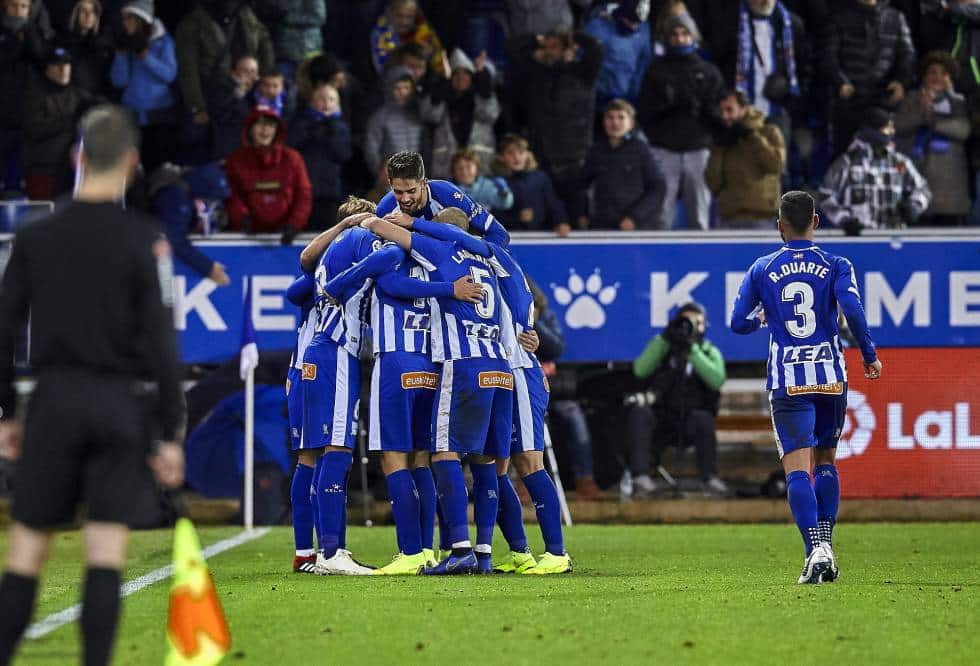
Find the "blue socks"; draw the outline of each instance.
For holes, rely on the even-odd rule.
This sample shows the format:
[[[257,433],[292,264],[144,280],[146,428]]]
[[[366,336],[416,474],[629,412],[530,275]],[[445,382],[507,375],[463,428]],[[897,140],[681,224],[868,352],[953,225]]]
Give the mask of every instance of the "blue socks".
[[[318,498],[319,477],[322,469],[323,457],[319,456],[314,467],[310,491],[310,502],[312,507],[314,524],[317,543],[319,545],[322,539],[320,529],[319,507]]]
[[[809,556],[812,550],[820,541],[817,519],[817,501],[810,479],[809,472],[799,470],[789,473],[786,477],[788,502],[793,516],[804,542],[806,556]]]
[[[439,529],[439,548],[444,551],[447,551],[451,549],[452,545],[449,534],[449,528],[443,512],[441,503],[438,500],[438,495],[437,493],[436,512]]]
[[[471,463],[470,467],[473,479],[474,515],[477,536],[475,549],[477,553],[486,554],[491,553],[493,534],[498,512],[498,483],[495,463],[481,464]]]
[[[465,482],[460,461],[456,460],[443,460],[433,463],[432,468],[438,492],[438,499],[448,527],[449,543],[453,549],[470,549],[467,512],[467,496]]]
[[[832,545],[832,532],[837,519],[840,500],[840,487],[838,474],[835,465],[831,464],[817,465],[814,469],[814,492],[817,502],[818,526],[821,540]]]
[[[346,516],[346,485],[348,472],[352,464],[352,456],[350,452],[329,451],[321,457],[322,465],[319,479],[317,500],[319,508],[321,541],[319,545],[324,557],[330,559],[345,542]]]
[[[546,551],[554,555],[561,555],[565,554],[562,529],[560,505],[556,488],[553,481],[546,471],[542,469],[527,476],[522,479],[534,503],[538,520],[544,541]]]
[[[528,548],[526,533],[523,520],[523,512],[519,497],[509,476],[506,474],[498,476],[499,498],[499,505],[497,517],[497,523],[511,550],[517,552],[525,552]]]
[[[406,469],[402,469],[387,475],[386,481],[396,528],[396,535],[399,551],[406,555],[416,555],[422,551],[419,495],[416,489],[412,473]]]
[[[314,516],[311,498],[311,491],[314,469],[298,462],[295,468],[290,490],[295,548],[297,556],[308,556],[313,554],[313,540]]]
[[[433,549],[437,501],[435,482],[431,471],[427,466],[414,469],[411,473],[418,493],[421,543],[423,549]]]

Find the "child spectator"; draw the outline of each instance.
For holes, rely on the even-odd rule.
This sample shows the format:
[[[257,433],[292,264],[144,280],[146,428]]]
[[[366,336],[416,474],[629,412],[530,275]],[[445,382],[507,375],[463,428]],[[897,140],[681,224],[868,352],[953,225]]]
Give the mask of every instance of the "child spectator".
[[[283,245],[291,243],[296,234],[307,226],[312,206],[312,191],[306,167],[300,154],[285,145],[285,122],[270,109],[257,106],[251,113],[243,126],[241,147],[228,158],[226,165],[227,176],[231,186],[231,196],[228,202],[230,228],[251,233],[264,233],[281,232]]]
[[[57,47],[51,49],[45,60],[44,79],[32,87],[24,102],[23,151],[23,163],[26,176],[28,197],[32,199],[50,200],[70,190],[72,182],[70,151],[77,134],[77,121],[84,112],[95,103],[95,97],[71,84],[71,55],[65,48]]]
[[[241,129],[252,107],[250,100],[257,81],[259,80],[259,65],[255,57],[249,54],[245,54],[237,59],[229,76],[223,84],[214,88],[209,95],[208,104],[212,117],[212,155],[214,160],[223,160],[241,145]]]
[[[350,129],[342,117],[339,92],[329,84],[321,83],[314,90],[308,107],[297,115],[288,132],[288,144],[301,153],[305,162],[313,189],[313,207],[309,227],[318,230],[331,226],[335,222],[339,205],[344,193],[341,176],[342,165],[351,158],[352,152]]]
[[[480,156],[471,147],[455,152],[451,162],[452,182],[473,200],[494,212],[510,210],[514,203],[514,196],[505,179],[501,177],[489,177],[480,175]]]
[[[263,72],[253,92],[252,106],[262,106],[272,109],[280,117],[288,123],[292,118],[294,107],[291,91],[287,89],[285,78],[281,71],[275,70],[268,72]]]
[[[113,44],[101,22],[102,14],[102,6],[99,0],[81,0],[75,4],[69,21],[66,45],[72,56],[72,83],[79,88],[97,95],[108,97],[111,89],[109,77],[109,69],[113,59]]]
[[[372,173],[377,173],[381,165],[388,156],[400,151],[417,151],[425,153],[425,131],[415,93],[415,83],[408,69],[403,67],[394,67],[385,74],[387,100],[383,107],[374,113],[368,122],[365,140],[365,160]]]
[[[564,205],[555,192],[551,179],[545,172],[539,169],[534,155],[529,149],[527,140],[516,134],[507,134],[501,139],[498,155],[494,165],[496,173],[504,177],[513,194],[514,204],[509,210],[494,214],[506,228],[514,230],[533,230],[554,229],[561,235],[567,235],[570,229],[569,219]]]
[[[603,127],[606,138],[593,144],[585,161],[583,186],[593,185],[592,216],[579,216],[578,224],[581,228],[634,230],[638,228],[653,228],[659,192],[663,187],[663,178],[647,143],[635,136],[635,108],[624,99],[612,99],[606,107],[603,116]]]
[[[177,122],[176,98],[171,87],[177,76],[177,62],[173,40],[167,33],[161,21],[154,18],[154,0],[132,0],[122,7],[123,31],[117,41],[117,52],[111,68],[112,83],[116,88],[123,89],[122,104],[136,114],[141,130],[141,160],[147,173],[173,156],[174,132]]]

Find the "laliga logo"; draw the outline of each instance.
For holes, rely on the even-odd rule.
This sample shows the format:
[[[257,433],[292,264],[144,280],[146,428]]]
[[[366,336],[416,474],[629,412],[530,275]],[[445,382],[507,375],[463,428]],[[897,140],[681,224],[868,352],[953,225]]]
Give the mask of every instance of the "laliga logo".
[[[561,306],[569,306],[565,314],[565,322],[570,328],[577,329],[586,328],[601,329],[607,321],[604,307],[614,302],[618,294],[619,282],[605,287],[599,269],[595,268],[592,274],[585,280],[572,268],[566,285],[550,284],[555,301]]]
[[[875,415],[867,401],[865,395],[852,389],[848,391],[847,407],[843,431],[839,440],[836,458],[842,459],[863,454],[868,447],[874,430],[877,424]]]

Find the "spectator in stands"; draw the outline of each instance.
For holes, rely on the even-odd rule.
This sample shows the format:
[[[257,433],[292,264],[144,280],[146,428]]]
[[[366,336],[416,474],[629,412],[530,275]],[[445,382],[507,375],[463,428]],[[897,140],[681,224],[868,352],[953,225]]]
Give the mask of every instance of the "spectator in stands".
[[[845,230],[848,234],[857,235],[865,228],[895,228],[914,224],[929,207],[932,196],[928,185],[910,158],[896,151],[894,145],[894,127],[890,114],[883,109],[873,108],[867,111],[864,124],[856,134],[848,150],[831,164],[819,193],[819,203],[829,221]]]
[[[697,18],[690,10],[685,0],[667,0],[661,7],[652,26],[653,50],[654,56],[665,56],[669,47],[670,37],[666,22],[674,16],[686,15],[691,18],[692,27],[695,31],[694,36],[694,44],[701,44],[704,40],[698,28]],[[726,28],[730,29],[730,23]]]
[[[8,102],[0,105],[0,175],[4,180],[5,189],[19,189],[22,169],[20,157],[22,118],[22,105],[12,101],[21,99],[24,91],[38,79],[37,73],[46,56],[46,41],[39,26],[29,21],[31,10],[31,0],[2,0],[3,12],[0,25],[0,96]]]
[[[387,100],[383,107],[374,113],[369,120],[366,132],[364,154],[368,167],[374,174],[388,157],[396,152],[407,150],[412,151],[427,152],[425,127],[420,113],[415,91],[415,84],[408,69],[403,67],[395,67],[386,72],[385,77]]]
[[[513,230],[542,230],[553,229],[561,235],[567,235],[571,228],[565,206],[558,197],[548,174],[539,169],[535,156],[530,150],[527,140],[518,135],[508,134],[501,138],[498,155],[494,163],[494,174],[504,177],[513,194],[514,206],[506,211],[495,211],[495,215],[506,228]]]
[[[654,337],[633,364],[633,372],[638,379],[647,380],[656,398],[652,406],[634,405],[627,414],[627,430],[630,470],[632,474],[635,496],[649,495],[656,491],[656,484],[650,476],[651,464],[651,440],[658,465],[661,452],[668,446],[677,446],[682,450],[693,445],[696,451],[703,492],[724,496],[729,494],[728,486],[717,476],[716,462],[717,442],[715,421],[720,401],[720,390],[726,379],[725,361],[717,347],[705,339],[706,322],[704,306],[692,302],[682,306],[663,332]]]
[[[589,6],[589,0],[531,0],[506,0],[511,34],[518,35],[526,33],[543,34],[552,31],[569,31],[573,29],[575,24],[571,4],[581,7]]]
[[[99,0],[81,0],[75,4],[70,18],[65,43],[72,56],[72,84],[93,94],[109,98],[111,90],[109,72],[114,55],[112,42],[102,22],[102,6]]]
[[[635,104],[646,69],[653,55],[651,32],[647,23],[649,8],[649,0],[627,0],[623,2],[602,4],[592,18],[584,27],[584,31],[597,39],[603,48],[603,58],[597,85],[597,103],[601,109],[612,99],[621,98]]]
[[[980,0],[951,0],[943,3],[933,3],[923,19],[924,29],[932,33],[927,40],[934,47],[951,53],[958,66],[958,74],[954,79],[954,88],[970,100],[980,89],[980,75],[975,67],[980,61]],[[923,2],[923,10],[928,9]]]
[[[341,106],[344,119],[351,128],[355,141],[355,145],[359,145],[358,139],[362,138],[369,114],[366,94],[360,82],[344,69],[335,57],[329,53],[324,53],[304,61],[297,70],[296,80],[299,104],[308,104],[312,97],[313,90],[321,83],[328,83],[340,93]]]
[[[66,48],[52,47],[45,59],[44,78],[30,88],[24,101],[23,146],[23,164],[26,177],[28,197],[32,199],[51,200],[70,190],[72,185],[72,173],[70,151],[77,134],[77,123],[82,114],[97,101],[92,94],[71,84],[71,54]]]
[[[281,232],[283,245],[291,243],[296,234],[306,227],[312,208],[312,189],[302,155],[285,145],[286,133],[284,121],[269,108],[256,107],[248,117],[242,131],[242,146],[229,157],[226,163],[226,171],[232,191],[227,206],[230,228],[251,233]]]
[[[176,36],[179,71],[178,78],[186,114],[190,124],[185,124],[184,140],[189,159],[195,162],[206,161],[211,147],[210,126],[211,122],[207,91],[221,87],[227,79],[233,65],[242,55],[253,54],[257,60],[261,72],[272,71],[275,65],[273,46],[267,29],[259,20],[249,5],[239,0],[201,0],[199,5],[179,23]]]
[[[209,90],[207,107],[210,111],[212,126],[212,159],[223,160],[241,145],[241,129],[252,108],[253,91],[259,79],[259,64],[253,55],[245,54],[238,58],[225,81]]]
[[[528,135],[535,154],[551,178],[559,195],[575,210],[580,209],[584,191],[581,185],[581,169],[594,137],[594,121],[597,78],[602,62],[602,47],[593,37],[582,32],[552,31],[542,35],[527,35],[511,42],[509,48],[516,86],[512,94],[523,102]]]
[[[150,176],[147,186],[153,212],[160,221],[175,256],[201,277],[209,278],[220,286],[226,286],[231,283],[224,265],[210,258],[188,240],[188,233],[212,233],[220,228],[223,203],[231,194],[227,178],[219,164],[210,163],[202,166],[187,169],[166,163]]]
[[[309,105],[297,115],[288,131],[288,143],[300,153],[304,159],[313,189],[313,207],[309,227],[316,230],[324,229],[336,222],[337,210],[345,194],[341,178],[341,171],[344,163],[351,158],[352,152],[350,129],[342,117],[339,92],[328,83],[321,83],[314,91]]]
[[[287,11],[279,22],[269,25],[272,35],[279,70],[285,74],[287,79],[292,80],[297,67],[305,58],[323,51],[323,42],[322,29],[327,19],[326,0],[291,0],[285,4]]]
[[[449,60],[451,78],[441,78],[428,87],[427,95],[422,96],[420,109],[424,121],[434,128],[433,134],[432,157],[427,163],[433,178],[447,178],[450,174],[450,161],[454,153],[461,147],[466,147],[478,154],[482,173],[487,173],[494,154],[495,140],[493,126],[500,112],[500,107],[493,89],[493,77],[485,53],[481,53],[474,63],[461,49],[455,49]]]
[[[678,191],[684,200],[689,228],[707,229],[709,225],[710,194],[704,180],[704,173],[708,160],[713,131],[718,125],[718,103],[723,93],[722,78],[715,66],[703,60],[696,51],[694,36],[699,31],[688,15],[680,14],[669,18],[664,24],[669,36],[668,54],[654,59],[647,72],[638,107],[639,123],[653,147],[654,156],[664,175],[666,185],[663,189],[663,199],[658,207],[660,214],[655,224],[656,228],[669,229],[673,227]]]
[[[783,135],[776,125],[766,123],[763,112],[751,105],[745,93],[732,90],[720,101],[720,115],[724,127],[712,148],[704,178],[717,201],[721,229],[773,229],[781,194],[781,176],[787,159]]]
[[[856,130],[861,126],[866,112],[873,107],[895,108],[902,100],[913,79],[915,71],[915,51],[906,19],[900,11],[876,0],[849,0],[833,13],[827,35],[826,50],[821,62],[824,79],[830,82],[837,95],[833,108],[834,154],[838,155],[845,150]]]
[[[613,99],[606,105],[603,115],[604,138],[592,145],[585,163],[583,185],[593,187],[591,216],[581,213],[577,221],[580,228],[633,230],[653,228],[657,213],[656,207],[661,196],[663,177],[653,158],[649,145],[635,135],[635,110],[627,100]]]
[[[275,69],[270,71],[261,73],[258,83],[252,91],[252,105],[268,107],[274,111],[288,123],[293,117],[295,103],[294,90],[288,87],[285,76],[281,71]]]
[[[389,0],[387,10],[377,20],[371,34],[372,57],[375,70],[380,73],[384,68],[389,55],[402,44],[415,43],[422,47],[431,67],[439,67],[443,56],[443,48],[440,39],[426,19],[415,0]]]
[[[173,135],[178,123],[176,101],[171,85],[177,79],[177,61],[173,39],[167,33],[161,21],[154,18],[154,0],[131,0],[123,6],[123,32],[117,39],[117,51],[111,67],[112,84],[122,91],[122,104],[136,115],[141,131],[140,157],[147,174],[163,163],[172,159],[175,153]]]
[[[953,81],[956,77],[956,61],[947,53],[938,51],[928,54],[922,62],[922,88],[907,96],[895,114],[896,141],[898,149],[911,157],[926,180],[932,193],[932,201],[918,223],[926,225],[947,226],[963,224],[971,208],[969,176],[967,171],[966,142],[970,135],[971,127],[966,100],[954,90]]]
[[[481,175],[481,157],[474,149],[466,148],[453,153],[451,164],[452,182],[473,200],[488,209],[495,214],[501,211],[510,210],[514,204],[514,196],[509,186],[504,178],[498,176],[492,177]]]
[[[430,63],[425,50],[422,46],[413,42],[402,45],[392,51],[386,61],[384,67],[384,72],[395,66],[403,66],[409,70],[417,86],[424,86],[427,81],[427,76],[430,71]],[[441,61],[440,67],[431,69],[434,72],[442,72]]]

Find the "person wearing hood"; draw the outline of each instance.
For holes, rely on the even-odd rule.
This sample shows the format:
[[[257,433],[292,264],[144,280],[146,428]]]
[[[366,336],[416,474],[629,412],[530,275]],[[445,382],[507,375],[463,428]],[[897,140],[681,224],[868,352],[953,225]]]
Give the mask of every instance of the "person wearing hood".
[[[949,53],[938,51],[927,54],[922,63],[922,86],[903,101],[895,115],[896,142],[899,149],[911,156],[926,179],[933,194],[931,204],[921,220],[920,224],[940,226],[957,226],[963,223],[970,211],[971,205],[966,142],[972,133],[967,101],[955,90],[953,82],[957,74],[957,63]]]
[[[385,73],[385,89],[387,100],[383,107],[374,113],[369,120],[366,130],[364,154],[368,167],[372,173],[378,173],[385,159],[396,152],[405,151],[427,152],[426,131],[419,108],[414,81],[408,69],[403,67],[394,67]]]
[[[751,105],[747,95],[742,91],[730,90],[720,102],[720,116],[724,127],[711,151],[705,175],[706,183],[716,198],[722,229],[758,228],[771,230],[777,215],[781,188],[781,176],[786,163],[785,141],[779,127],[767,123],[763,112]]]
[[[690,16],[682,14],[669,17],[664,23],[669,47],[665,55],[654,59],[647,70],[637,109],[640,126],[648,138],[657,161],[665,177],[662,200],[658,208],[659,214],[654,226],[660,229],[670,229],[673,225],[678,194],[684,199],[688,228],[707,229],[709,225],[710,193],[704,180],[704,172],[709,158],[714,129],[720,125],[718,105],[723,91],[723,80],[718,68],[700,57],[694,37],[699,31]]]
[[[865,120],[846,152],[833,161],[819,191],[818,202],[828,220],[849,235],[858,235],[865,228],[899,228],[914,224],[929,207],[932,197],[928,184],[909,157],[895,150],[894,141],[895,129],[890,113],[880,108],[871,108],[865,114]]]
[[[70,152],[77,133],[77,122],[84,113],[98,102],[97,97],[71,84],[72,64],[70,51],[62,47],[52,47],[44,60],[44,79],[31,87],[24,101],[23,149],[22,156],[26,179],[28,198],[38,200],[52,200],[72,188],[72,174]]]
[[[464,147],[475,151],[480,157],[481,173],[487,174],[494,154],[495,137],[493,127],[500,113],[500,106],[493,89],[492,65],[488,65],[486,52],[481,52],[474,63],[462,50],[456,48],[449,58],[450,77],[438,79],[430,85],[426,95],[421,96],[420,107],[423,120],[434,128],[433,136],[432,157],[428,162],[433,177],[443,179],[451,175],[451,158],[456,151]]]
[[[136,115],[141,131],[141,158],[147,174],[172,157],[174,128],[177,124],[176,100],[171,85],[177,77],[177,61],[173,39],[168,35],[161,21],[154,18],[154,0],[131,0],[122,7],[123,33],[117,38],[117,51],[111,67],[111,78],[114,86],[122,90],[122,104]]]
[[[437,34],[420,9],[416,0],[389,0],[387,9],[377,20],[371,32],[371,42],[372,60],[376,72],[380,73],[384,71],[387,60],[392,52],[404,43],[416,43],[422,47],[432,68],[440,67],[444,54],[442,44]]]
[[[597,104],[602,109],[612,99],[624,99],[635,105],[646,69],[653,56],[652,38],[647,21],[650,10],[650,0],[626,0],[618,3],[607,3],[599,7],[592,19],[584,26],[584,31],[597,39],[603,46],[603,58],[597,85]]]
[[[65,43],[72,56],[72,83],[78,87],[94,94],[109,97],[111,89],[109,73],[114,54],[109,32],[102,20],[103,9],[100,0],[79,0],[75,5],[70,16]]]
[[[312,207],[312,188],[302,156],[295,150],[285,145],[286,129],[284,121],[269,108],[255,107],[242,128],[242,146],[227,159],[226,170],[231,189],[227,210],[231,229],[248,233],[269,233],[282,232],[282,244],[290,244],[295,236],[307,226]]]
[[[220,165],[216,163],[210,163],[197,167],[187,169],[168,164],[163,165],[151,176],[148,188],[153,212],[160,221],[176,259],[182,262],[203,278],[209,278],[221,287],[231,284],[224,265],[208,257],[189,241],[188,233],[213,233],[220,224],[216,218],[222,204],[231,194],[229,183]]]

